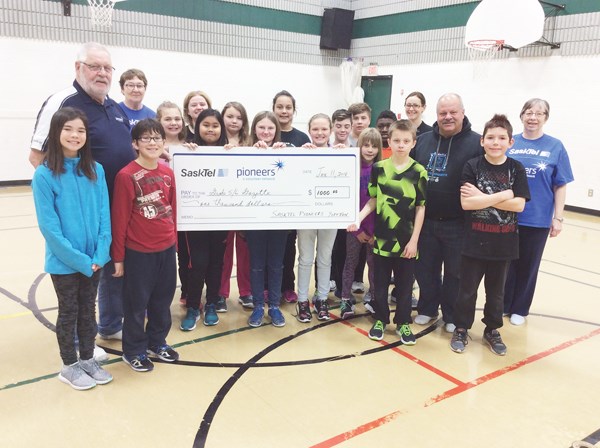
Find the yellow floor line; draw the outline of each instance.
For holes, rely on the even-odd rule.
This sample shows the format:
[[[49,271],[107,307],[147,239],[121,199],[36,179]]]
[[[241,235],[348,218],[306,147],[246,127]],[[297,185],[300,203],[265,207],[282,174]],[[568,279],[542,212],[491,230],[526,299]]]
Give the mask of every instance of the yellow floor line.
[[[3,320],[15,318],[25,316],[31,315],[33,313],[30,311],[27,311],[23,312],[5,315],[0,315],[0,320]]]

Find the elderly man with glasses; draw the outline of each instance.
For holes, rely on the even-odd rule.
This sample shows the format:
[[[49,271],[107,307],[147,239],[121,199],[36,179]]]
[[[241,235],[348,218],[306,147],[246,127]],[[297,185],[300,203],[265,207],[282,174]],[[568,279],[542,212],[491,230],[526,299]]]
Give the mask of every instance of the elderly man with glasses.
[[[131,142],[129,119],[115,101],[108,97],[114,70],[109,52],[104,46],[92,42],[82,45],[75,62],[75,80],[71,86],[50,96],[44,103],[38,114],[31,143],[29,161],[35,167],[43,162],[51,119],[58,109],[69,106],[79,109],[85,113],[89,122],[89,139],[94,160],[101,164],[105,171],[110,200],[112,201],[113,184],[117,172],[136,157]],[[104,339],[121,339],[122,329],[122,278],[113,278],[114,266],[111,261],[102,269],[99,287],[98,300],[99,316],[98,329],[100,337]],[[106,354],[99,350],[94,353],[97,360],[106,359]]]

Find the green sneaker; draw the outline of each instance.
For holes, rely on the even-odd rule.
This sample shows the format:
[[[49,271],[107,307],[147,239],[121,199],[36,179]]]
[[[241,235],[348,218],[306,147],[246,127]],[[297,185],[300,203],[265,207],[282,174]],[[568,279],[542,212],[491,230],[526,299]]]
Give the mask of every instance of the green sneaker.
[[[377,320],[369,331],[368,336],[370,339],[379,341],[383,339],[384,332],[385,328],[385,324],[381,321]]]
[[[396,332],[400,338],[401,342],[405,345],[416,345],[416,338],[411,329],[408,323],[398,324],[396,328]]]

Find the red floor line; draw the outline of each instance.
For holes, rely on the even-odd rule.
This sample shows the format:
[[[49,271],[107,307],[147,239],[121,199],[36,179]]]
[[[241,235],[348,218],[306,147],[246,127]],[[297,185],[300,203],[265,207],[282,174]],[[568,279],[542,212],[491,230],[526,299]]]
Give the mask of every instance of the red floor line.
[[[599,328],[585,335],[565,342],[542,352],[535,354],[504,368],[495,371],[452,389],[429,400],[425,403],[424,407],[427,407],[494,379],[538,360],[542,359],[576,344],[589,339],[600,334],[600,328]],[[329,448],[391,422],[406,412],[399,410],[357,427],[312,446],[311,448]],[[354,329],[361,330],[353,326]]]
[[[420,366],[439,376],[456,385],[460,387],[465,385],[465,383],[435,367],[407,352],[397,347],[390,349],[397,353],[414,362]],[[355,326],[351,322],[345,321],[341,322],[363,335],[368,337],[368,332],[360,328]],[[383,340],[381,341],[373,341],[383,345],[388,345],[390,344]]]

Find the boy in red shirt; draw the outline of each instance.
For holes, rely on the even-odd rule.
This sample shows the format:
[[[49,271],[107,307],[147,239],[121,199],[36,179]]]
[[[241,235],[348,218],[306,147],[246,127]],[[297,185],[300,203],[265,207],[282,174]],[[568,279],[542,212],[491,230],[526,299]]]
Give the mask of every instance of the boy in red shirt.
[[[151,354],[166,362],[175,362],[180,356],[165,341],[171,327],[170,307],[176,287],[176,202],[174,174],[170,167],[158,162],[163,150],[165,134],[161,124],[153,119],[144,119],[137,123],[131,132],[133,146],[138,152],[138,157],[123,168],[116,176],[112,208],[112,224],[113,242],[111,250],[115,266],[115,276],[124,276],[123,303],[124,316],[123,333],[123,360],[135,370],[142,372],[151,371],[154,367],[146,353]],[[146,311],[148,322],[144,328]]]

